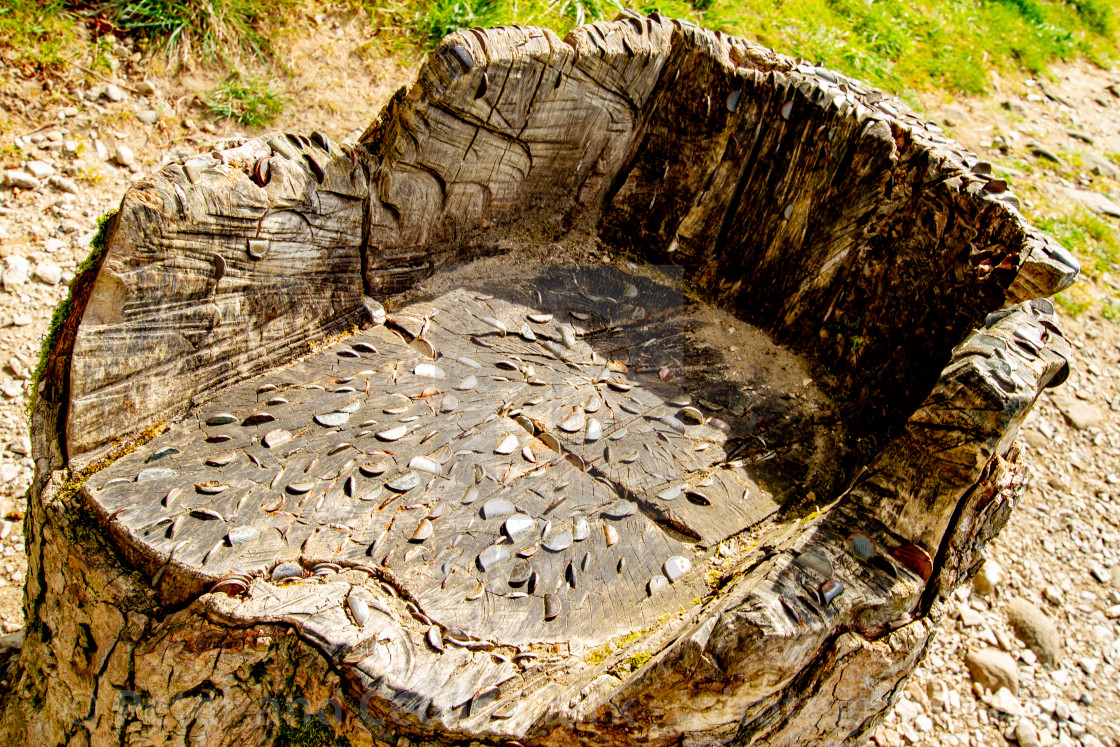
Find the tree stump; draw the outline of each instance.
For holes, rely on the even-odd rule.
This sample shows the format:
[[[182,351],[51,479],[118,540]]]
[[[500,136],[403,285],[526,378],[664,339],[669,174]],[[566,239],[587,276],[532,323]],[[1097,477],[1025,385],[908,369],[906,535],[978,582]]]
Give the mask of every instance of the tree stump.
[[[682,22],[627,14],[559,37],[547,30],[516,27],[452,33],[353,147],[320,135],[278,134],[167,166],[126,193],[93,268],[78,277],[37,387],[32,427],[37,471],[26,522],[29,551],[26,639],[0,729],[6,743],[93,745],[371,744],[376,740],[542,744],[856,744],[869,736],[922,656],[952,591],[974,572],[985,544],[1004,524],[1026,477],[1013,438],[1041,390],[1066,378],[1068,348],[1045,297],[1073,283],[1077,262],[1023,220],[1014,197],[990,169],[897,103],[851,79]]]

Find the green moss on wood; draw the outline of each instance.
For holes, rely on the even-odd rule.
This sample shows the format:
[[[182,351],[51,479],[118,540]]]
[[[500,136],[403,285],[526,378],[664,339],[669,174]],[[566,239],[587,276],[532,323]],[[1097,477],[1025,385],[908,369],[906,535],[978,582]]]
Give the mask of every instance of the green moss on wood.
[[[42,341],[39,359],[31,378],[31,391],[28,400],[28,414],[33,411],[38,389],[38,385],[52,351],[58,342],[62,329],[72,310],[73,287],[82,275],[97,268],[107,247],[108,231],[111,220],[118,212],[114,209],[99,217],[97,230],[90,242],[91,251],[78,267],[68,289],[67,296],[54,310],[47,333]]]

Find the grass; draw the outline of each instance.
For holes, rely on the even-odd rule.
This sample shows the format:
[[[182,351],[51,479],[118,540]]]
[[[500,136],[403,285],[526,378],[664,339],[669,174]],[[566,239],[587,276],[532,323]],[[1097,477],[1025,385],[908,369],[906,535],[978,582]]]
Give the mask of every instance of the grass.
[[[262,59],[273,56],[274,51],[265,28],[267,21],[294,4],[294,0],[111,0],[106,7],[107,13],[119,28],[162,45],[170,57],[186,58],[199,52],[203,58],[228,60],[240,54],[252,54]]]
[[[66,4],[61,0],[4,0],[0,5],[0,66],[30,74],[60,68],[66,64],[83,39],[81,24],[77,18],[67,11]]]
[[[1075,252],[1088,261],[1083,262],[1082,271],[1086,277],[1095,278],[1105,273],[1120,274],[1120,241],[1114,228],[1104,219],[1086,209],[1082,208],[1066,215],[1046,216],[1035,221],[1038,227],[1049,233],[1064,246]]]
[[[1114,277],[1120,273],[1120,237],[1114,227],[1105,219],[1082,207],[1069,213],[1057,215],[1046,215],[1033,221],[1040,227],[1077,255],[1082,262],[1082,275],[1086,278],[1055,297],[1058,306],[1068,315],[1078,317],[1099,305],[1101,317],[1114,323],[1120,323],[1120,307],[1107,295],[1102,298],[1092,291],[1091,281],[1100,279],[1107,274]]]
[[[952,93],[982,93],[989,89],[992,71],[1025,70],[1033,74],[1043,73],[1050,62],[1083,56],[1103,64],[1117,58],[1120,20],[1113,0],[778,0],[364,0],[324,0],[338,6],[363,6],[370,13],[375,36],[406,42],[390,49],[428,51],[449,32],[473,27],[517,24],[548,26],[562,35],[577,25],[614,16],[622,7],[686,19],[711,28],[752,39],[779,51],[828,66],[899,94],[937,88]],[[183,58],[194,55],[226,62],[246,52],[263,59],[276,57],[269,38],[280,30],[276,18],[297,7],[298,0],[102,0],[102,5],[92,3],[118,28]],[[0,11],[0,52],[5,62],[38,66],[62,65],[74,39],[80,36],[81,24],[66,8],[91,6],[83,0],[6,0]]]
[[[656,12],[752,39],[782,52],[833,68],[895,92],[939,88],[958,93],[982,93],[990,88],[990,72],[1023,69],[1035,74],[1044,72],[1049,62],[1084,56],[1101,63],[1117,57],[1117,12],[1110,0],[799,0],[626,0],[621,4],[608,0],[402,0],[391,3],[365,1],[378,27],[410,29],[416,42],[428,50],[450,31],[485,25],[545,25],[563,34],[578,24],[614,16],[623,5],[643,13]]]
[[[250,76],[234,75],[224,81],[206,94],[206,103],[211,113],[220,118],[231,119],[246,127],[257,129],[267,126],[283,113],[288,103],[287,99],[273,90],[267,82]]]

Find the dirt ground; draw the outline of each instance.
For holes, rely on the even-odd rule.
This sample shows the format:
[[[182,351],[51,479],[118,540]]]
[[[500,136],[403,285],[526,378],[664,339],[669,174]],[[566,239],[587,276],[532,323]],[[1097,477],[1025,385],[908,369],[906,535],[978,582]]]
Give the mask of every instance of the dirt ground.
[[[1063,387],[1043,396],[1021,435],[1032,483],[1006,529],[990,548],[990,560],[975,590],[963,589],[926,661],[906,689],[906,696],[874,738],[881,745],[1083,744],[1120,745],[1120,486],[1120,325],[1102,317],[1100,299],[1118,293],[1117,280],[1106,273],[1082,283],[1077,297],[1091,299],[1088,311],[1062,321],[1075,349],[1072,375]],[[257,134],[206,119],[199,97],[222,77],[205,69],[170,71],[163,60],[129,62],[131,50],[122,47],[119,71],[103,79],[17,78],[0,93],[0,104],[17,126],[0,144],[11,186],[0,187],[0,513],[0,629],[6,634],[22,628],[21,594],[26,566],[21,521],[31,470],[26,415],[27,389],[50,318],[79,262],[87,255],[97,217],[116,206],[128,186],[171,155],[210,151],[226,137]],[[995,91],[987,98],[955,100],[929,95],[923,101],[928,115],[1010,178],[1029,217],[1075,203],[1097,211],[1119,231],[1120,174],[1109,156],[1120,153],[1120,76],[1083,62],[1056,68],[1053,81],[994,80]],[[368,24],[363,16],[312,16],[281,40],[280,54],[292,76],[276,78],[293,105],[273,129],[323,132],[338,140],[355,139],[398,87],[411,79],[417,68],[371,57]],[[1062,640],[1056,665],[1047,665],[1013,633],[1006,612],[1015,598],[1026,600],[1056,625]],[[965,655],[990,649],[1001,652],[1005,689],[992,694],[974,682]]]

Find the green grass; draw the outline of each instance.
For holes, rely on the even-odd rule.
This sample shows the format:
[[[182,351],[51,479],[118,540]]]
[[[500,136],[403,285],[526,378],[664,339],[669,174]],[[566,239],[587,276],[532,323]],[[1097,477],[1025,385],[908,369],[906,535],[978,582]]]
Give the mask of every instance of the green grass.
[[[263,59],[272,55],[273,49],[264,27],[267,21],[275,19],[277,13],[294,4],[294,0],[111,0],[106,7],[108,14],[121,29],[163,45],[169,56],[187,57],[200,52],[203,58],[227,60],[239,54],[253,54]]]
[[[1118,57],[1119,12],[1113,0],[334,0],[320,0],[328,6],[363,5],[370,13],[375,34],[392,40],[403,38],[414,49],[429,50],[449,32],[473,27],[517,24],[548,26],[563,35],[576,25],[614,16],[623,5],[646,14],[654,11],[760,42],[779,51],[836,69],[899,94],[936,88],[952,93],[981,93],[989,89],[992,71],[1025,70],[1033,74],[1043,73],[1051,62],[1082,56],[1105,65]],[[103,14],[121,29],[184,58],[193,55],[227,61],[243,53],[272,58],[271,36],[282,31],[276,17],[297,6],[297,0],[101,0]],[[86,0],[0,0],[0,48],[4,62],[61,64],[80,25],[65,8],[90,6]]]
[[[0,4],[0,68],[22,71],[26,66],[37,72],[47,69],[60,68],[68,61],[82,38],[81,23],[66,8],[66,4],[60,0],[3,0]]]
[[[1101,317],[1114,323],[1120,323],[1120,307],[1107,295],[1102,298],[1094,289],[1092,281],[1100,279],[1106,273],[1114,277],[1120,273],[1120,233],[1106,220],[1082,207],[1071,213],[1059,215],[1045,215],[1034,220],[1036,225],[1049,233],[1080,259],[1084,279],[1054,298],[1058,305],[1067,315],[1077,317],[1099,305]]]
[[[289,101],[271,88],[266,81],[248,76],[234,75],[206,94],[206,103],[211,113],[220,118],[231,119],[247,127],[258,129],[269,125],[284,111]]]
[[[655,11],[670,17],[685,18],[707,27],[750,38],[779,51],[820,63],[896,92],[941,88],[960,93],[980,93],[989,89],[992,70],[1025,69],[1032,73],[1042,73],[1050,62],[1083,56],[1102,63],[1117,56],[1117,12],[1108,0],[797,0],[627,0],[622,4],[643,13]],[[379,25],[411,29],[416,42],[429,50],[447,33],[459,29],[488,25],[545,25],[563,35],[575,25],[614,16],[621,6],[610,0],[412,0],[387,3],[365,2]]]
[[[1035,221],[1037,226],[1050,234],[1064,246],[1079,255],[1083,260],[1082,271],[1085,276],[1095,278],[1104,273],[1120,274],[1120,240],[1115,229],[1106,220],[1083,208],[1067,215],[1055,216],[1045,216]]]

